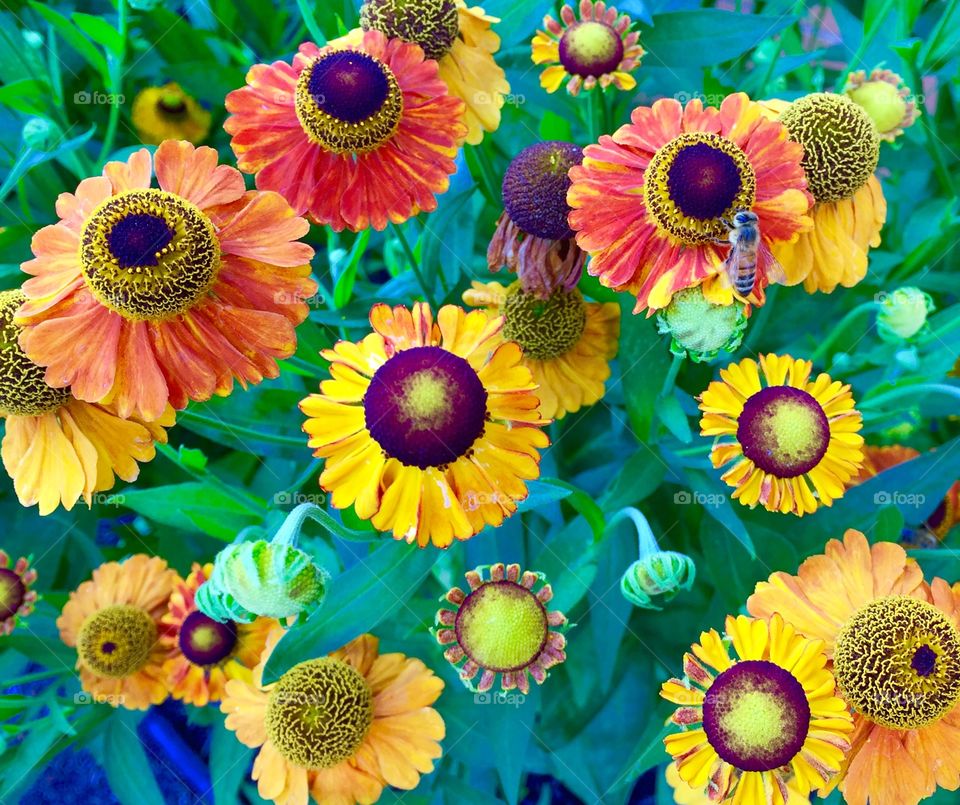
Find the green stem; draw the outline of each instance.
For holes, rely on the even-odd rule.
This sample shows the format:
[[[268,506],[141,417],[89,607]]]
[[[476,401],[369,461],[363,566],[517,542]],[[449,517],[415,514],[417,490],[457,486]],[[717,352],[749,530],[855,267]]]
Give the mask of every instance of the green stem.
[[[858,318],[864,313],[872,311],[876,308],[876,302],[872,301],[860,304],[844,316],[834,327],[828,335],[811,355],[810,360],[816,364],[828,353],[830,349],[850,324]]]
[[[109,92],[113,98],[109,112],[108,124],[99,156],[99,163],[103,164],[112,151],[119,122],[120,108],[117,98],[121,93],[124,71],[124,65],[126,53],[127,25],[127,0],[117,0],[118,16],[118,32],[122,42],[120,54],[111,61]]]
[[[671,451],[676,455],[682,457],[694,456],[708,454],[713,450],[713,444],[706,444],[674,451]]]
[[[325,46],[327,38],[319,27],[314,15],[311,5],[304,0],[297,0],[297,5],[306,26],[311,35],[314,43],[319,47]]]
[[[905,386],[884,393],[874,397],[861,400],[858,407],[862,410],[874,408],[885,403],[905,397],[913,397],[919,399],[928,394],[943,394],[960,399],[960,387],[947,384],[935,384],[925,383]]]
[[[656,539],[645,516],[636,507],[625,507],[617,512],[609,521],[606,528],[608,531],[620,522],[626,519],[631,520],[636,528],[638,539],[638,552],[641,559],[660,550]]]
[[[435,311],[437,306],[432,290],[428,286],[423,275],[421,268],[413,250],[401,226],[391,222],[391,225],[401,244],[402,248],[423,292],[425,299]]]
[[[679,371],[685,360],[683,357],[674,354],[670,367],[666,376],[659,396],[666,397],[673,391]]]
[[[591,143],[597,142],[598,138],[596,120],[596,102],[594,97],[595,91],[586,91],[587,101],[587,116],[588,138]]]
[[[264,442],[288,446],[305,447],[305,439],[263,432],[233,424],[228,424],[218,420],[190,410],[180,411],[178,417],[181,421],[186,420],[207,426],[236,437],[245,437]]]
[[[9,679],[5,679],[3,683],[5,688],[27,684],[32,682],[60,676],[64,673],[64,669],[58,670],[49,670],[32,673]]]
[[[958,196],[958,190],[954,182],[954,178],[950,170],[941,145],[941,140],[933,129],[929,114],[920,114],[919,123],[923,131],[934,162],[935,171],[940,182],[943,187],[952,198]],[[920,74],[913,63],[906,65],[910,78],[911,86],[915,93],[922,88]]]
[[[884,21],[894,6],[895,0],[886,0],[875,18],[870,30],[865,30],[863,38],[855,53],[840,76],[835,86],[837,92],[843,92],[846,80],[852,69],[858,69],[862,60],[874,39],[879,32]]]

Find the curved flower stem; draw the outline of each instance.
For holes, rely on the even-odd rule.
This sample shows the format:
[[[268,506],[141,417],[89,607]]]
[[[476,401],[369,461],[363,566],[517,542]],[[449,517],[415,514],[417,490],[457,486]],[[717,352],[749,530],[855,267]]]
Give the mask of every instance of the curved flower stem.
[[[660,550],[659,546],[646,518],[636,507],[625,507],[617,512],[610,520],[607,525],[607,530],[611,529],[620,522],[626,519],[631,520],[636,528],[638,539],[638,552],[641,559]]]
[[[307,519],[312,519],[322,525],[326,525],[326,521],[321,517],[326,513],[314,503],[304,502],[295,507],[287,516],[284,522],[274,535],[272,542],[276,544],[290,544],[295,546],[301,530]]]
[[[881,404],[909,396],[920,398],[927,394],[943,394],[954,397],[960,400],[960,386],[945,384],[936,384],[924,383],[897,388],[874,397],[861,400],[859,404],[860,409],[874,408]]]
[[[401,226],[391,222],[391,225],[401,244],[402,248],[423,292],[425,298],[435,313],[437,305],[432,290],[427,284],[424,277],[419,263]]]
[[[120,104],[117,100],[122,88],[127,42],[127,0],[117,0],[118,18],[118,33],[121,41],[120,52],[112,62],[110,72],[110,95],[112,96],[107,127],[99,156],[99,163],[103,163],[112,151],[119,121]]]
[[[810,360],[815,364],[825,356],[833,345],[851,323],[861,316],[864,313],[874,310],[877,306],[876,301],[871,301],[860,304],[849,312],[838,322],[827,336],[810,356]]]

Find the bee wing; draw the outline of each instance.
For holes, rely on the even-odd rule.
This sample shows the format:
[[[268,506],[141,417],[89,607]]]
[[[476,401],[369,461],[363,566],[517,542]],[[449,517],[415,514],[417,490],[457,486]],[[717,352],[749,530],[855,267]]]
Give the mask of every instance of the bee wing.
[[[780,284],[784,285],[788,284],[788,279],[785,271],[783,267],[775,257],[772,252],[766,244],[761,238],[758,243],[758,262],[764,266],[764,272],[769,284]]]
[[[744,250],[741,245],[741,241],[738,239],[733,242],[723,265],[724,269],[724,274],[731,287],[735,287]]]

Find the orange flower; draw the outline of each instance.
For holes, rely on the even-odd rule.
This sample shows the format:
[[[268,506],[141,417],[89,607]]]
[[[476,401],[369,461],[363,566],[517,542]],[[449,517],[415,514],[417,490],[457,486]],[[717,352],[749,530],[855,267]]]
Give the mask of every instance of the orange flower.
[[[271,628],[278,624],[270,618],[258,618],[251,623],[219,622],[200,612],[195,601],[196,591],[209,577],[213,570],[213,563],[201,566],[195,562],[186,580],[178,581],[170,598],[168,611],[161,621],[171,629],[164,642],[172,654],[163,667],[172,696],[199,707],[222,700],[227,679],[250,680],[251,670],[259,660]]]
[[[38,231],[31,244],[36,257],[21,267],[34,277],[23,284],[27,299],[16,319],[26,328],[19,342],[30,359],[46,368],[45,382],[56,389],[70,386],[73,397],[90,402],[112,403],[121,417],[137,416],[149,422],[161,416],[169,403],[178,409],[193,401],[231,393],[234,377],[244,385],[278,375],[277,360],[291,356],[297,347],[294,326],[304,320],[309,309],[303,300],[314,293],[317,285],[308,278],[313,249],[297,241],[309,228],[277,193],[246,191],[242,175],[234,168],[217,164],[216,150],[168,140],[159,146],[152,162],[146,148],[133,153],[126,162],[108,162],[102,176],[82,180],[75,194],[61,193],[56,206],[61,221]],[[155,169],[160,189],[151,188],[151,171]]]
[[[357,231],[371,227],[382,231],[389,222],[400,223],[421,212],[437,209],[436,195],[447,191],[457,149],[467,133],[463,101],[450,95],[433,60],[425,59],[421,47],[373,31],[356,31],[321,48],[309,42],[302,44],[291,65],[284,62],[254,65],[247,74],[247,85],[227,95],[226,108],[232,115],[225,123],[240,170],[256,174],[257,188],[279,191],[297,211],[338,231],[348,228]]]
[[[765,118],[762,108],[741,92],[725,98],[719,109],[705,108],[697,98],[682,106],[677,100],[665,99],[633,111],[630,123],[585,149],[583,164],[570,169],[570,225],[577,233],[577,243],[593,257],[587,269],[606,286],[637,294],[636,312],[666,307],[674,293],[712,278],[719,281],[715,296],[729,304],[733,298],[722,267],[731,247],[722,243],[729,236],[730,222],[738,211],[752,211],[757,215],[762,240],[757,284],[748,301],[762,305],[772,258],[767,252],[774,243],[792,243],[811,223],[807,213],[812,201],[801,166],[802,148],[789,140],[783,125]]]
[[[795,577],[778,571],[759,584],[747,604],[751,614],[762,618],[778,612],[807,637],[823,640],[842,694],[854,710],[854,729],[840,787],[848,805],[914,805],[941,787],[955,791],[960,785],[960,756],[954,751],[960,736],[960,584],[952,589],[940,578],[927,585],[918,566],[899,545],[883,542],[871,546],[863,534],[849,529],[842,542],[831,539],[824,554],[805,560]]]
[[[363,635],[326,657],[305,661],[289,669],[276,683],[262,685],[263,669],[283,630],[277,629],[269,636],[267,646],[250,682],[237,679],[228,681],[221,710],[227,714],[226,725],[246,747],[259,748],[252,772],[261,797],[282,805],[306,805],[310,797],[324,805],[370,805],[379,799],[386,785],[410,791],[418,785],[421,774],[429,773],[442,752],[438,742],[446,735],[444,721],[432,706],[445,684],[419,660],[396,653],[379,655],[377,637]],[[318,701],[327,717],[322,719],[309,715]]]
[[[146,710],[151,704],[160,704],[168,695],[162,666],[167,653],[162,638],[167,628],[162,622],[177,575],[162,558],[137,554],[122,562],[106,562],[93,571],[92,579],[81,584],[71,595],[56,623],[65,645],[78,648],[77,666],[82,687],[98,701],[130,709]]]

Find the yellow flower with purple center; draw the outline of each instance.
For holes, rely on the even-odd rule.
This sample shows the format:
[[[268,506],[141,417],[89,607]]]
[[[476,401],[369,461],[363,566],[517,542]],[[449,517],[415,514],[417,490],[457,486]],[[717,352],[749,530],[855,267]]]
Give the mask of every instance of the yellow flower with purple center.
[[[842,496],[849,481],[858,474],[863,463],[862,417],[856,408],[849,388],[824,373],[811,380],[812,362],[772,354],[761,356],[759,363],[749,358],[720,371],[721,380],[712,382],[700,398],[701,434],[720,438],[711,451],[711,462],[718,468],[735,460],[735,464],[721,478],[734,489],[733,498],[752,508],[759,503],[771,511],[802,516]]]
[[[865,71],[855,71],[848,76],[844,92],[848,97],[864,109],[873,121],[882,139],[888,142],[894,142],[909,127],[914,124],[920,113],[911,91],[905,84],[901,76],[889,69],[874,69],[868,77]]]
[[[611,85],[621,90],[632,90],[637,84],[631,73],[638,65],[645,51],[639,44],[639,32],[631,30],[633,22],[627,14],[618,14],[615,7],[608,7],[606,3],[583,0],[579,3],[579,16],[570,5],[564,4],[561,9],[559,22],[548,14],[543,19],[544,30],[539,30],[532,41],[532,61],[538,65],[550,65],[541,73],[540,85],[552,94],[567,80],[567,92],[575,96],[583,89],[590,90],[597,86],[603,89]]]
[[[6,552],[0,549],[0,635],[9,635],[20,621],[31,613],[38,598],[37,593],[31,588],[37,577],[37,571],[29,566],[33,557],[19,557],[11,568],[10,557]]]
[[[360,11],[360,25],[365,30],[377,30],[389,37],[420,45],[428,59],[438,62],[439,78],[447,85],[449,93],[464,102],[464,121],[469,129],[465,141],[474,145],[481,143],[485,132],[493,132],[499,127],[505,95],[511,91],[504,72],[493,58],[500,46],[500,39],[491,27],[500,19],[486,15],[481,6],[469,7],[461,0],[365,0]]]
[[[484,568],[478,568],[465,574],[470,590],[467,594],[457,586],[447,592],[445,599],[455,609],[441,608],[437,614],[437,641],[447,647],[443,655],[453,666],[459,666],[461,679],[473,690],[476,674],[482,673],[474,688],[481,693],[490,690],[499,676],[502,690],[518,689],[528,694],[530,675],[540,685],[546,680],[548,670],[565,660],[566,639],[557,628],[567,625],[567,618],[560,612],[546,610],[553,596],[552,589],[539,574],[521,570],[519,565],[498,563],[489,567],[489,578],[484,578]]]
[[[560,141],[535,143],[521,151],[508,166],[502,185],[503,211],[487,252],[488,267],[493,271],[505,266],[517,274],[524,290],[545,299],[556,289],[573,290],[581,277],[586,255],[577,245],[568,222],[569,207],[566,196],[570,186],[569,169],[582,162],[583,152],[579,146]]]
[[[185,140],[196,145],[207,139],[211,124],[211,114],[174,81],[165,85],[145,88],[134,98],[131,115],[133,125],[141,141],[146,144],[158,145],[166,139]]]
[[[834,695],[835,681],[828,668],[823,641],[805,638],[777,614],[766,620],[727,617],[725,639],[715,630],[707,631],[684,657],[685,680],[672,679],[662,685],[661,696],[679,706],[670,720],[684,729],[663,739],[668,753],[675,759],[680,778],[692,788],[705,791],[713,803],[729,801],[741,805],[783,805],[790,797],[789,781],[801,796],[825,785],[840,770],[854,725],[843,700]]]

